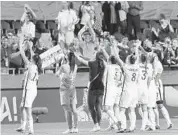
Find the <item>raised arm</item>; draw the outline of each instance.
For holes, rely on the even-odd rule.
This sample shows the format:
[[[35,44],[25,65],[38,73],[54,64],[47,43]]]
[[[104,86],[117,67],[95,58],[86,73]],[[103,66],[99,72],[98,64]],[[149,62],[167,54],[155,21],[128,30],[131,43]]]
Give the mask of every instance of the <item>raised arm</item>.
[[[103,54],[107,61],[109,60],[109,56],[105,49],[105,48],[102,47],[101,50],[103,53]]]
[[[75,52],[75,55],[80,62],[87,66],[89,66],[88,63],[88,61],[83,59],[84,58],[82,58],[77,54]]]
[[[30,62],[26,56],[23,48],[24,37],[23,34],[20,38],[20,44],[19,42],[20,49],[20,53],[22,57],[22,58],[27,66]]]
[[[120,58],[118,54],[117,49],[115,45],[114,44],[112,48],[113,50],[114,54],[120,66],[124,69],[124,63]]]

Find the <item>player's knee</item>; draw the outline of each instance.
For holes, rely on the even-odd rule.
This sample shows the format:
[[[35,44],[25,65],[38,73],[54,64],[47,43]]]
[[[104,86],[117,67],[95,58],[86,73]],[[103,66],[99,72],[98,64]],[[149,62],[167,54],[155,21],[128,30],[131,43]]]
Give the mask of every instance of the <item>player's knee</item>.
[[[110,110],[110,106],[104,106],[104,112],[108,112]]]
[[[160,109],[163,107],[163,104],[159,104],[157,105],[159,110]]]

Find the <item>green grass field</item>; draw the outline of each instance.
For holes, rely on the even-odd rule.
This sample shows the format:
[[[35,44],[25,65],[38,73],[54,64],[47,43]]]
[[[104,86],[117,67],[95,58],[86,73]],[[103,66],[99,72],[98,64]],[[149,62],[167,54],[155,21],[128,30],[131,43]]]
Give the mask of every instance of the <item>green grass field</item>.
[[[65,131],[67,128],[67,124],[65,123],[35,123],[34,126],[35,131],[35,135],[61,135],[63,131]],[[141,120],[137,120],[137,128],[135,132],[133,133],[123,133],[131,135],[133,134],[140,135],[145,135],[149,134],[154,135],[178,135],[178,119],[172,119],[172,121],[174,125],[172,129],[168,130],[165,128],[167,128],[166,121],[163,119],[161,119],[160,122],[161,129],[160,130],[152,131],[146,131],[144,132],[139,130],[141,125]],[[104,129],[108,126],[108,122],[107,121],[103,121],[101,124],[102,131],[95,133],[89,131],[93,128],[93,123],[91,122],[80,122],[79,125],[79,133],[77,134],[84,135],[108,135],[119,134],[115,132],[117,131],[104,131]],[[14,130],[20,125],[16,124],[3,124],[5,125],[1,125],[1,135],[23,135],[22,133],[18,133]],[[25,133],[23,134],[25,135]]]

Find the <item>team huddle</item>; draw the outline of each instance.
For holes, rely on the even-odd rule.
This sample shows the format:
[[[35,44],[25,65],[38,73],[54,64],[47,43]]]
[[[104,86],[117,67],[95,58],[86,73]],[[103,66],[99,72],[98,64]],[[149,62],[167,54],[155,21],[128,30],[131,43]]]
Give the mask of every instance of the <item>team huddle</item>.
[[[160,77],[163,71],[163,68],[158,56],[152,51],[148,52],[143,49],[139,40],[132,40],[132,52],[126,59],[124,63],[118,54],[119,50],[116,43],[113,40],[111,47],[111,53],[110,57],[103,47],[99,46],[95,55],[95,59],[91,61],[87,61],[75,52],[69,51],[65,53],[65,57],[60,61],[61,65],[56,74],[60,81],[60,96],[61,104],[64,110],[69,129],[62,133],[78,133],[78,113],[76,108],[77,100],[75,85],[76,76],[78,67],[76,63],[76,59],[85,65],[89,67],[89,79],[87,97],[87,103],[90,114],[94,123],[94,128],[90,131],[95,132],[100,131],[101,114],[102,110],[106,112],[110,118],[109,121],[109,126],[107,130],[117,129],[118,133],[129,132],[133,132],[136,128],[136,118],[135,109],[137,106],[142,118],[142,125],[140,129],[143,131],[159,129],[159,114],[157,108],[160,109],[167,122],[168,129],[172,128],[173,125],[166,109],[163,105],[163,85]],[[32,44],[30,47],[31,53],[30,57],[26,57],[24,49],[24,39],[22,35],[20,42],[20,52],[27,66],[27,70],[25,74],[21,107],[21,126],[15,131],[21,132],[25,132],[26,126],[27,124],[29,128],[29,134],[34,134],[33,123],[33,118],[31,112],[32,105],[37,93],[37,88],[38,76],[41,72],[41,62],[39,56],[35,55],[32,50]],[[127,130],[126,117],[126,110],[127,108],[130,121],[130,126]],[[55,63],[59,62],[57,59]]]

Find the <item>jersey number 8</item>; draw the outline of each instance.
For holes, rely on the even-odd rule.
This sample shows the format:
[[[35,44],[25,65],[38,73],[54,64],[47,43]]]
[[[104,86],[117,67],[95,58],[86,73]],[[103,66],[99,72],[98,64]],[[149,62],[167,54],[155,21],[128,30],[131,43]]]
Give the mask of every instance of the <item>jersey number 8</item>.
[[[134,81],[136,80],[136,73],[133,73],[132,76],[131,80]]]

